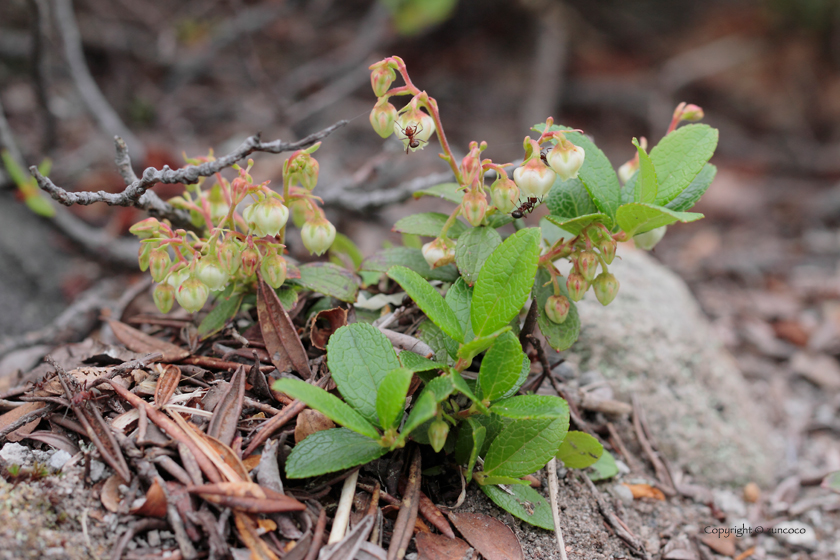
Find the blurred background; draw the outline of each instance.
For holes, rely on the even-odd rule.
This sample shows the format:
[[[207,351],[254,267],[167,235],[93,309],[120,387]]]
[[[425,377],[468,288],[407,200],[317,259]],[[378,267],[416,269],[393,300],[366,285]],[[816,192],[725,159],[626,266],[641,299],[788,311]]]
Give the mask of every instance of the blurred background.
[[[367,66],[388,55],[402,56],[414,82],[438,99],[448,137],[459,155],[472,140],[489,142],[488,155],[498,162],[520,159],[522,140],[532,125],[549,117],[590,134],[617,167],[633,155],[631,137],[646,136],[654,145],[666,131],[674,106],[683,100],[705,108],[705,122],[720,129],[717,179],[697,208],[708,218],[685,227],[674,226],[653,254],[687,281],[726,345],[732,350],[759,399],[778,403],[776,423],[815,440],[814,465],[840,467],[840,450],[832,438],[838,433],[840,328],[840,187],[840,3],[835,0],[599,0],[342,0],[183,0],[2,0],[0,12],[0,145],[27,166],[51,159],[53,181],[70,190],[123,190],[114,162],[113,135],[126,139],[137,172],[148,166],[180,166],[184,156],[227,153],[256,131],[266,139],[295,140],[345,118],[350,123],[327,138],[318,153],[322,176],[316,192],[325,198],[329,218],[370,256],[385,240],[400,241],[389,227],[404,213],[447,208],[442,201],[407,201],[413,191],[448,179],[434,143],[407,157],[394,137],[384,141],[369,128],[368,115],[374,103]],[[48,325],[65,307],[105,278],[136,275],[136,245],[125,237],[128,226],[144,216],[136,210],[101,206],[59,208],[54,218],[41,218],[22,203],[27,197],[5,173],[0,178],[0,335],[15,336]],[[279,180],[283,156],[256,155],[255,178]],[[164,199],[177,193],[177,187],[156,187]],[[298,240],[290,240],[291,254],[303,258]]]

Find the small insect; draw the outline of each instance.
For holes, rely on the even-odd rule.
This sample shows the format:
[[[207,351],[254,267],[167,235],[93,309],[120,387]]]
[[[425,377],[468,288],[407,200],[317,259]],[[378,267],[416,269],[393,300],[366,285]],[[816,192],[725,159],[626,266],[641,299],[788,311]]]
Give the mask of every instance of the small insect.
[[[406,146],[406,154],[408,154],[410,149],[415,149],[419,147],[423,141],[415,137],[423,130],[422,124],[416,124],[414,125],[410,125],[404,128],[400,127],[402,133],[406,136],[408,143]]]
[[[540,157],[542,161],[545,165],[549,165],[548,163],[547,156],[551,149],[552,148],[542,148],[540,152]]]
[[[525,215],[530,213],[541,201],[541,199],[536,197],[529,197],[526,201],[521,204],[518,208],[511,212],[510,216],[516,219],[522,218]]]

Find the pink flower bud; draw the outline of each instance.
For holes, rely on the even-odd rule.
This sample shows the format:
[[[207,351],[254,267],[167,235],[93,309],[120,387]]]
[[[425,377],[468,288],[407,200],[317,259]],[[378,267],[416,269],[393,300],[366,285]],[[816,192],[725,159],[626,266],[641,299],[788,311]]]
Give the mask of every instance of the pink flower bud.
[[[260,260],[260,254],[253,248],[246,248],[241,254],[241,266],[243,274],[247,277],[251,276],[255,273]]]
[[[305,188],[310,191],[316,186],[319,174],[319,163],[310,154],[303,152],[293,159],[289,169],[291,183],[299,183]]]
[[[432,269],[434,269],[451,263],[455,261],[454,241],[438,238],[433,241],[425,244],[422,248],[422,253],[426,261]]]
[[[465,185],[471,185],[477,178],[480,178],[481,169],[480,152],[476,146],[471,152],[462,159],[461,170]]]
[[[149,267],[152,278],[156,282],[162,282],[166,277],[171,263],[171,259],[168,250],[163,248],[159,248],[152,251],[150,256]]]
[[[289,214],[288,208],[281,203],[276,197],[270,197],[265,200],[255,205],[249,216],[264,235],[273,236],[277,235],[287,222]]]
[[[168,313],[171,309],[175,300],[175,288],[166,283],[156,285],[153,294],[153,298],[156,306],[161,313]]]
[[[520,197],[520,191],[515,182],[504,174],[491,185],[493,203],[500,212],[508,214],[517,208]]]
[[[388,66],[386,62],[383,61],[376,64],[371,67],[371,83],[374,94],[378,97],[381,97],[387,93],[396,76],[394,70]]]
[[[222,290],[227,284],[230,276],[223,269],[217,259],[211,256],[202,258],[197,267],[197,278],[212,291]]]
[[[556,176],[555,172],[544,164],[539,157],[535,157],[514,171],[514,180],[523,195],[527,197],[534,197],[540,199],[547,195],[551,188],[555,180]]]
[[[667,226],[662,226],[646,232],[639,234],[633,237],[633,240],[637,248],[645,250],[652,250],[664,236],[667,230]]]
[[[485,194],[478,189],[467,191],[464,197],[461,206],[461,212],[468,222],[475,227],[480,226],[484,219],[487,207],[487,202]]]
[[[370,114],[370,122],[375,132],[383,138],[387,138],[394,133],[394,124],[397,118],[397,111],[395,107],[384,98],[376,104]]]
[[[591,251],[581,251],[575,259],[576,269],[584,278],[588,282],[592,282],[596,275],[599,262],[597,255]]]
[[[436,453],[441,451],[445,444],[449,431],[449,425],[443,420],[438,418],[433,421],[429,427],[428,435],[430,443]]]
[[[593,290],[599,302],[605,306],[612,302],[615,298],[619,290],[619,283],[615,276],[607,272],[603,272],[595,278],[593,285]]]
[[[130,227],[129,232],[141,239],[147,239],[155,236],[160,231],[160,222],[155,218],[151,217],[143,220]]]
[[[616,241],[610,237],[602,242],[598,246],[602,257],[607,264],[611,264],[615,257],[617,245]]]
[[[276,289],[280,287],[285,281],[287,273],[287,265],[285,259],[277,254],[273,253],[266,256],[262,259],[261,268],[262,277],[269,286]]]
[[[203,307],[209,296],[210,291],[207,285],[197,278],[191,277],[182,283],[176,292],[176,298],[179,304],[185,309],[190,312],[195,312],[199,310]]]
[[[141,271],[145,272],[148,268],[150,264],[150,257],[156,243],[141,243],[141,244],[138,250],[138,257],[139,267]]]
[[[415,151],[423,148],[435,130],[435,123],[431,116],[417,109],[410,108],[400,116],[394,124],[394,131],[399,139],[402,141],[407,153],[409,151]]]
[[[547,156],[548,165],[564,180],[576,178],[585,158],[585,153],[584,149],[571,143],[567,140],[561,138],[561,141],[555,146],[551,150]]]
[[[692,122],[696,122],[702,120],[704,117],[704,112],[702,108],[694,104],[687,104],[683,109],[681,115],[681,120]]]
[[[230,238],[221,244],[218,251],[218,257],[219,263],[224,271],[230,275],[235,274],[239,268],[241,263],[241,251],[238,245],[233,238]]]
[[[566,285],[569,295],[569,299],[576,302],[581,300],[588,289],[589,285],[585,278],[580,274],[576,272],[571,272],[567,278]]]
[[[312,254],[321,255],[328,250],[334,241],[336,236],[336,230],[334,226],[323,217],[320,217],[306,222],[301,230],[301,237],[304,245]]]
[[[544,308],[546,315],[550,321],[559,324],[565,323],[570,309],[570,302],[565,296],[559,295],[552,295],[547,300]]]

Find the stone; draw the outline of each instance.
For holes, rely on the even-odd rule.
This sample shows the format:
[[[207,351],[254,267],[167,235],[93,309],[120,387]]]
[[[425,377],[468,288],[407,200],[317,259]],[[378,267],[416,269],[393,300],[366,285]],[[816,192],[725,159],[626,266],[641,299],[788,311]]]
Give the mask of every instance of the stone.
[[[92,460],[90,470],[90,478],[94,483],[99,481],[107,476],[106,469],[106,465],[100,461]]]
[[[632,394],[637,396],[660,449],[673,464],[704,483],[731,485],[754,481],[767,487],[772,484],[779,442],[770,441],[769,423],[753,398],[734,360],[716,337],[710,324],[686,285],[678,276],[644,252],[622,246],[610,269],[621,284],[618,296],[609,306],[602,306],[591,293],[577,304],[582,323],[581,337],[567,353],[567,358],[578,371],[598,370],[611,383],[619,400],[630,401]]]
[[[799,521],[785,521],[776,525],[773,529],[774,536],[779,540],[790,545],[802,547],[808,549],[815,549],[818,543],[815,531],[811,526]]]
[[[67,462],[71,459],[71,455],[66,451],[62,450],[58,450],[53,454],[48,463],[49,468],[55,471],[61,470]]]
[[[18,443],[6,443],[0,451],[0,458],[6,466],[14,465],[25,466],[30,464],[33,460],[32,450]]]

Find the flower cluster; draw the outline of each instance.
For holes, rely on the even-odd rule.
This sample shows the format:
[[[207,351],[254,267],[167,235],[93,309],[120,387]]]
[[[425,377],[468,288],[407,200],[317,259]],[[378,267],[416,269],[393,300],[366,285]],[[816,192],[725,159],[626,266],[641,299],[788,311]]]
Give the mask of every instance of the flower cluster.
[[[337,233],[317,203],[320,199],[310,193],[318,181],[319,163],[311,156],[320,144],[294,153],[283,165],[283,195],[270,189],[268,181],[256,184],[250,174],[253,163],[250,159],[246,168],[235,165],[238,175],[232,182],[217,174],[216,183],[209,189],[203,189],[203,177],[197,184],[189,186],[183,195],[170,200],[173,206],[190,211],[194,230],[173,229],[167,221],[149,218],[134,225],[129,231],[141,239],[139,258],[141,271],[148,270],[157,284],[152,295],[160,312],[167,313],[176,301],[187,311],[194,312],[202,308],[211,293],[225,290],[242,291],[253,285],[258,271],[267,284],[277,289],[286,281],[288,266],[284,253],[286,229],[291,207],[304,221],[300,234],[305,247],[313,254],[322,255],[332,244]],[[187,161],[194,164],[213,159],[212,153],[207,157]],[[236,210],[243,206],[241,213]]]

